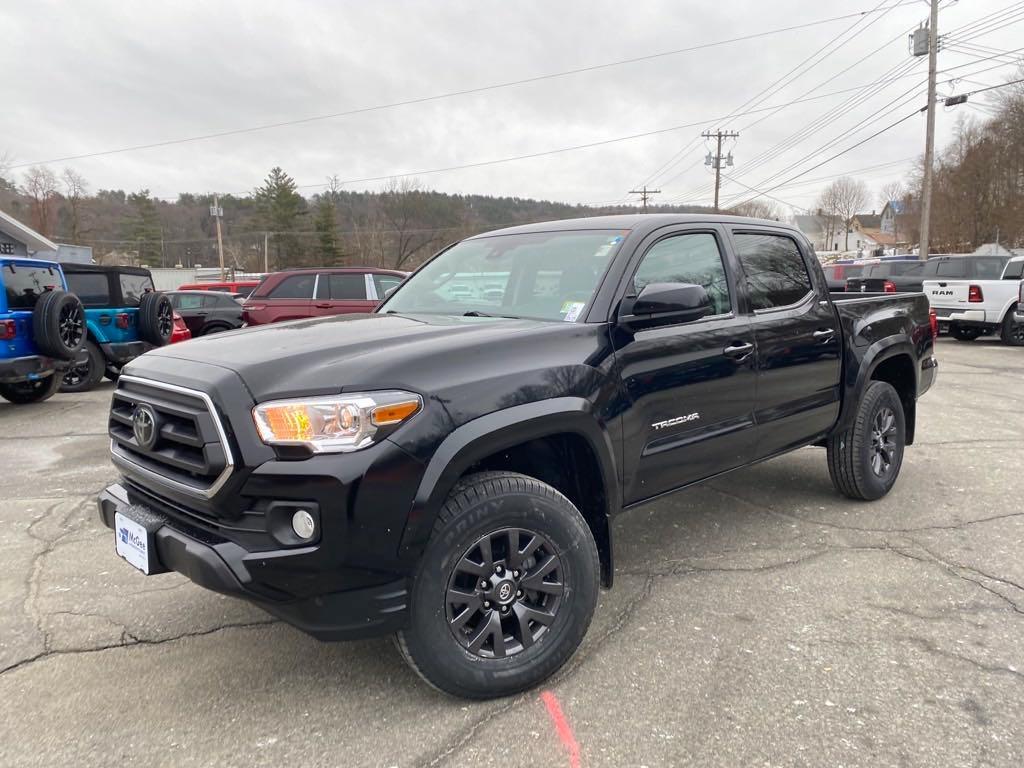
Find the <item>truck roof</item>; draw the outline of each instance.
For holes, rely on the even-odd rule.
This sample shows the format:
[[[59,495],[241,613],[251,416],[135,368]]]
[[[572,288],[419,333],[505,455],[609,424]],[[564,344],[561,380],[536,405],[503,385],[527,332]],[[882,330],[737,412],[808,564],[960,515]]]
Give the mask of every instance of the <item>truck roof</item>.
[[[521,225],[482,233],[466,239],[474,239],[500,235],[559,231],[604,229],[613,230],[651,230],[672,224],[705,223],[721,223],[775,227],[799,233],[797,227],[777,221],[709,213],[685,214],[665,213],[663,214],[624,214],[557,220]]]

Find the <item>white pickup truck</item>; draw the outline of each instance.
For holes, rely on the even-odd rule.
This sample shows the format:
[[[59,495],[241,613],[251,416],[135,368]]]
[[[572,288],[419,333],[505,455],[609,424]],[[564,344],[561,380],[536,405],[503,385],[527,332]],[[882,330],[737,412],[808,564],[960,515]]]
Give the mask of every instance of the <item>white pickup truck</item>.
[[[991,279],[973,278],[968,280],[946,279],[924,281],[922,288],[936,314],[941,328],[946,329],[958,340],[969,341],[988,333],[999,333],[1004,343],[1024,347],[1024,256],[1016,256],[1007,262],[1000,275]]]

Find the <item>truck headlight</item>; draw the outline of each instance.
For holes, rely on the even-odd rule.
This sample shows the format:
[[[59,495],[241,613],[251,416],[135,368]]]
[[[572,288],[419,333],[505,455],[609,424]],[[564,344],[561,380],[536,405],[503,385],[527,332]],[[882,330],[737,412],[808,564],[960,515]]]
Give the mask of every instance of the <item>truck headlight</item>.
[[[389,432],[416,414],[422,408],[422,399],[417,394],[401,391],[383,391],[332,396],[271,401],[257,405],[252,412],[260,438],[265,444],[279,446],[303,446],[315,453],[332,453],[353,451],[369,446],[383,433]]]

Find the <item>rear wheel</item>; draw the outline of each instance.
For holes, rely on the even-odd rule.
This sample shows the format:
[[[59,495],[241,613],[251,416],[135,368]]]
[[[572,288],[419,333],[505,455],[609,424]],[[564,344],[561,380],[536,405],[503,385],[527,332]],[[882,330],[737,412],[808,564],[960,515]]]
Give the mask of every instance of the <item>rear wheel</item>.
[[[889,383],[876,381],[869,384],[859,404],[853,425],[848,429],[830,437],[827,444],[827,457],[830,476],[836,489],[849,498],[864,500],[874,500],[886,495],[895,483],[901,467],[905,443],[905,421],[903,407],[896,390]]]
[[[957,324],[953,324],[950,328],[950,333],[956,340],[965,342],[972,341],[978,338],[982,333],[981,329],[968,326],[964,326]]]
[[[454,489],[439,515],[412,587],[409,628],[401,631],[397,638],[400,651],[415,671],[432,686],[450,694],[471,698],[488,698],[509,695],[537,685],[559,669],[576,650],[589,625],[597,599],[599,576],[598,555],[592,533],[576,507],[555,489],[531,477],[504,471],[471,475]]]
[[[87,340],[84,345],[83,350],[85,358],[82,362],[73,364],[64,374],[62,378],[61,391],[71,393],[88,391],[95,387],[104,376],[105,361],[102,353],[99,348],[94,342]]]
[[[1014,316],[1017,308],[1014,306],[1008,311],[1003,321],[1001,329],[1001,339],[1005,344],[1013,346],[1024,346],[1024,323],[1017,323]]]
[[[30,381],[0,384],[0,396],[12,403],[19,404],[26,404],[44,401],[54,395],[59,390],[62,379],[60,373],[53,373],[41,379]]]

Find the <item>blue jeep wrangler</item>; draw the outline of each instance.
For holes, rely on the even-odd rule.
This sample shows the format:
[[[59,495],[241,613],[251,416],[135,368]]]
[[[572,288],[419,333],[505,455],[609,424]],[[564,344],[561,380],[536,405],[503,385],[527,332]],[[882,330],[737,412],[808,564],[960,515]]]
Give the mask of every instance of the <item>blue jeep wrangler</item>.
[[[80,356],[85,336],[85,317],[83,307],[75,295],[66,291],[67,285],[60,264],[36,259],[9,257],[0,259],[0,397],[17,404],[37,402],[47,399],[57,392],[64,372]]]
[[[173,308],[168,297],[156,290],[149,270],[135,267],[64,264],[64,271],[70,288],[80,299],[85,311],[87,338],[84,344],[85,355],[64,374],[61,390],[65,392],[82,392],[93,388],[105,376],[115,381],[124,364],[152,348],[168,344],[173,330]]]

